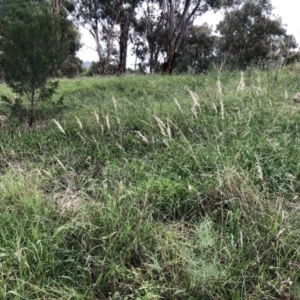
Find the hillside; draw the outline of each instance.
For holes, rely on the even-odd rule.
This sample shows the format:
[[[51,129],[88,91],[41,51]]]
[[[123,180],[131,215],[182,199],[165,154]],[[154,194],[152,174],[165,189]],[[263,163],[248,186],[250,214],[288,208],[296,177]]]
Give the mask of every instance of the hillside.
[[[300,73],[292,69],[280,71],[261,72],[254,70],[247,71],[242,79],[239,72],[218,74],[214,71],[204,76],[138,76],[61,80],[59,89],[52,103],[39,103],[35,128],[30,129],[18,120],[26,117],[26,111],[18,109],[12,112],[8,120],[0,124],[0,243],[1,247],[0,298],[5,299],[214,299],[300,299],[300,232],[299,215],[300,167],[300,106],[292,102],[293,93],[300,91]],[[0,115],[10,115],[9,105],[4,102],[0,104]],[[7,87],[0,85],[0,93],[13,100],[13,95]]]

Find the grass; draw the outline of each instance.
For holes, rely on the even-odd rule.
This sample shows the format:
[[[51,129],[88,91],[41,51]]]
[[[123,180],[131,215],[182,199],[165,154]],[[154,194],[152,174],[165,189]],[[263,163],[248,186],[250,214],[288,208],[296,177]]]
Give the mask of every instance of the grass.
[[[292,95],[300,89],[298,70],[286,69],[279,72],[262,72],[248,69],[242,81],[240,73],[223,73],[220,77],[214,72],[201,76],[130,76],[122,78],[80,78],[73,80],[63,79],[52,103],[41,103],[37,108],[36,126],[31,130],[19,121],[20,115],[11,114],[8,120],[0,125],[0,224],[0,299],[7,299],[283,299],[300,299],[300,227],[299,223],[300,137],[299,131],[300,107],[292,102]],[[9,108],[3,102],[0,106],[0,115],[9,115]],[[9,89],[1,85],[0,93],[13,98]],[[55,104],[59,99],[64,101],[59,106]]]

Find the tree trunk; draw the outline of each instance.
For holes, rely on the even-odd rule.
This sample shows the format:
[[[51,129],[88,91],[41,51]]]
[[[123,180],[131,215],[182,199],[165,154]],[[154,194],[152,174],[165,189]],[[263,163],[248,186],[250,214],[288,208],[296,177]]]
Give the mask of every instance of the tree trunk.
[[[2,67],[0,64],[0,83],[3,83],[4,81],[4,72]]]
[[[127,51],[128,42],[129,36],[129,22],[126,18],[126,15],[123,10],[121,10],[120,15],[120,29],[121,31],[119,44],[120,58],[119,62],[118,71],[119,75],[124,75],[126,71]]]
[[[175,59],[178,55],[179,47],[185,35],[188,30],[192,25],[194,20],[194,17],[200,5],[201,1],[202,0],[198,0],[194,2],[191,0],[186,0],[184,6],[183,11],[178,20],[176,14],[174,6],[173,0],[169,0],[165,3],[167,3],[167,12],[169,20],[169,25],[168,48],[166,60],[164,64],[164,74],[171,74],[174,65]],[[191,6],[194,8],[190,11]]]
[[[4,82],[4,75],[3,66],[1,64],[1,56],[5,53],[2,51],[0,51],[0,83],[3,82]]]
[[[58,14],[59,12],[60,0],[52,0],[52,12],[53,14],[56,13]]]
[[[150,50],[150,54],[149,65],[149,70],[150,74],[153,74],[154,72],[154,55],[153,51]]]
[[[111,26],[108,31],[107,40],[107,54],[106,59],[103,70],[103,75],[105,75],[107,71],[110,62],[110,58],[112,50],[112,46],[113,32],[114,26]]]
[[[107,71],[110,61],[111,49],[111,42],[110,38],[111,40],[110,36],[108,39],[107,46],[107,53],[106,60],[104,65],[102,74],[105,75]]]
[[[33,126],[34,118],[34,99],[35,91],[33,90],[31,94],[30,104],[29,117],[28,123],[29,127],[32,127]]]
[[[175,41],[176,37],[173,37],[169,43],[168,47],[167,60],[164,64],[164,68],[163,69],[164,73],[170,75],[172,73],[172,69],[174,65],[175,53]]]
[[[4,73],[0,65],[0,83],[4,83]]]
[[[102,57],[101,49],[102,49],[99,36],[98,31],[98,27],[95,27],[93,30],[93,34],[95,38],[96,45],[96,49],[98,56],[99,60],[99,64],[101,63]]]

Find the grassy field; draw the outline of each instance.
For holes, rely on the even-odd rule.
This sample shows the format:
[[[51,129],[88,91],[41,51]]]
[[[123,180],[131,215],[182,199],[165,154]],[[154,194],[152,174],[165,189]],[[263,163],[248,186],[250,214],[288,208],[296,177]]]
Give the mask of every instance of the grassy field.
[[[300,107],[292,102],[292,95],[300,89],[300,73],[293,70],[264,72],[249,69],[242,80],[240,73],[210,73],[204,76],[130,76],[122,78],[63,79],[52,103],[41,103],[37,108],[35,127],[31,129],[19,121],[25,111],[13,110],[8,120],[0,126],[0,299],[146,299],[300,299],[300,198]],[[4,101],[0,106],[0,115],[7,115],[11,112]],[[9,89],[1,85],[0,94],[13,98]]]

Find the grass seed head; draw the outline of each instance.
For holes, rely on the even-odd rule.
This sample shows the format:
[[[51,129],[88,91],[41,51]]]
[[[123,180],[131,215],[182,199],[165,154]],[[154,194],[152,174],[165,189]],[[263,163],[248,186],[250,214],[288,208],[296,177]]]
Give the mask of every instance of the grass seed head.
[[[112,95],[112,99],[115,110],[117,110],[117,104],[116,100]]]
[[[166,140],[164,139],[163,138],[163,142],[169,149],[170,147],[170,146]]]
[[[192,91],[187,87],[185,87],[188,91],[193,101],[193,106],[198,107],[200,107],[199,101],[199,97],[196,93]]]
[[[166,127],[167,131],[167,132],[169,139],[172,139],[171,129],[169,125],[169,121],[167,124],[167,129]]]
[[[53,119],[53,121],[61,132],[64,134],[65,134],[65,132],[61,125],[60,124],[57,120]]]
[[[197,109],[197,107],[200,108],[199,99],[198,95],[194,92],[192,91],[187,87],[185,87],[188,91],[193,101],[193,105],[191,109],[192,114],[196,117],[194,118],[198,118]]]
[[[176,98],[174,96],[174,101],[180,112],[183,114],[183,111],[180,105],[180,104]]]
[[[165,130],[166,126],[162,120],[158,117],[154,115],[154,117],[158,125],[163,136],[167,136]]]
[[[217,107],[214,101],[212,103],[214,109],[217,115],[218,111]]]
[[[144,142],[148,144],[148,139],[139,131],[135,131],[138,135]]]
[[[241,74],[241,76],[240,81],[238,86],[237,91],[239,91],[243,92],[245,89],[244,74],[242,70],[240,74]]]
[[[85,141],[85,139],[78,131],[77,133],[83,142]]]
[[[75,117],[80,129],[83,130],[83,126],[81,122],[77,116],[75,116]]]
[[[261,91],[262,90],[261,87],[261,83],[259,75],[257,78],[258,86],[258,90]]]
[[[197,111],[195,106],[192,106],[191,111],[193,115],[194,115],[196,119],[198,118]]]
[[[263,172],[260,164],[258,160],[256,164],[257,171],[257,175],[258,179],[260,179],[262,182],[263,178]]]
[[[100,123],[100,121],[99,116],[95,111],[94,114],[96,118],[96,121],[99,125]]]
[[[109,131],[110,131],[111,127],[110,124],[109,115],[106,115],[106,124]]]
[[[65,167],[61,161],[55,156],[54,158],[55,158],[64,171],[67,172],[66,168]]]

